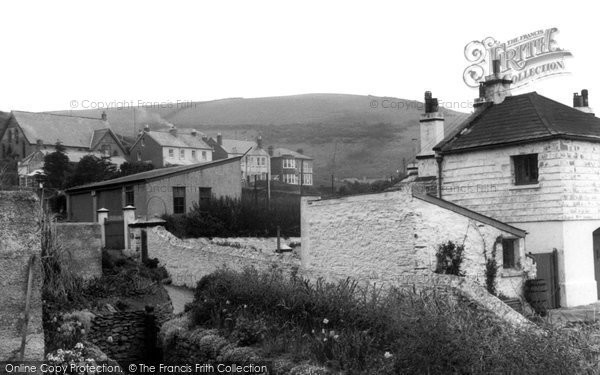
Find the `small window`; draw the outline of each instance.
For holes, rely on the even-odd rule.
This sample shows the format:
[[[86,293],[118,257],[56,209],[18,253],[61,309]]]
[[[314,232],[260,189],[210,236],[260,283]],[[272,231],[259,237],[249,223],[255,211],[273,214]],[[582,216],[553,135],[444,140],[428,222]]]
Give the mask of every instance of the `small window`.
[[[12,141],[12,129],[9,129],[8,132],[8,143],[11,143]]]
[[[137,161],[141,161],[142,160],[142,156],[140,151],[138,151],[137,154]]]
[[[196,157],[196,150],[192,150],[191,153],[192,159],[195,159]]]
[[[168,156],[171,158],[175,157],[174,156],[174,149],[168,149]]]
[[[200,210],[204,211],[208,210],[208,208],[212,195],[211,188],[209,187],[200,187],[199,190],[199,206]]]
[[[18,130],[15,130],[15,135],[14,133],[15,140],[15,144],[19,144],[19,134]]]
[[[134,186],[126,186],[125,189],[125,206],[129,206],[130,205],[135,207],[134,190]]]
[[[145,147],[145,141],[143,136],[141,139],[141,147]]]
[[[508,269],[517,267],[518,251],[518,247],[517,240],[513,239],[502,239],[503,255],[503,268]]]
[[[202,151],[202,160],[207,160],[207,155],[206,151]]]
[[[529,154],[525,155],[512,156],[514,168],[515,178],[515,185],[521,185],[538,184],[538,154]]]
[[[186,206],[185,199],[185,187],[173,187],[173,213],[176,214],[184,214],[185,212],[185,204]]]
[[[184,159],[185,157],[185,151],[186,150],[182,149],[180,151],[180,159]]]

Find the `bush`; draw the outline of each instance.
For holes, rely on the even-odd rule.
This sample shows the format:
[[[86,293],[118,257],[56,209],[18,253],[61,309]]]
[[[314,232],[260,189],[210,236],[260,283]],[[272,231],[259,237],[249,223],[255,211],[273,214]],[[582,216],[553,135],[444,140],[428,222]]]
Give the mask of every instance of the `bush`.
[[[243,195],[243,198],[239,200],[228,198],[212,199],[202,210],[197,204],[189,213],[181,215],[164,215],[166,229],[178,237],[183,238],[214,237],[257,237],[276,236],[279,225],[281,235],[286,237],[295,236],[300,236],[300,204],[298,198],[272,198],[268,208],[265,199],[254,200],[250,195]]]
[[[464,245],[456,245],[453,241],[449,241],[446,243],[439,245],[436,254],[437,263],[435,272],[441,274],[447,274],[460,276],[464,276],[460,269],[463,261]]]
[[[320,280],[313,283],[299,277],[287,277],[279,272],[257,272],[251,268],[239,273],[223,269],[201,279],[197,286],[192,310],[195,323],[216,328],[247,343],[254,342],[261,347],[265,356],[286,353],[300,361],[312,360],[351,373],[383,374],[402,373],[582,373],[595,366],[592,349],[585,351],[580,350],[586,334],[556,329],[541,332],[518,330],[493,316],[432,289],[418,292],[392,289],[385,293],[378,289],[364,288],[349,280],[337,283],[327,283]]]

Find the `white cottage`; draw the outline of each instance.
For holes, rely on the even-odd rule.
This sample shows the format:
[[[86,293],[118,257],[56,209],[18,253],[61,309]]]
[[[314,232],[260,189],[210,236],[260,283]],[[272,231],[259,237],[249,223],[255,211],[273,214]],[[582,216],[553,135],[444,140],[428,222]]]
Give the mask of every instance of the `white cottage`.
[[[574,108],[567,106],[533,92],[511,96],[510,82],[494,72],[480,85],[480,98],[476,99],[475,112],[450,135],[444,136],[444,119],[430,93],[426,95],[426,113],[421,116],[421,151],[418,156],[418,179],[430,181],[439,197],[527,231],[527,251],[537,255],[557,253],[555,264],[538,266],[538,275],[547,274],[548,284],[556,298],[556,306],[574,306],[596,302],[600,294],[600,121],[589,108],[587,90],[574,96]],[[518,273],[521,266],[517,263],[504,262],[503,276]]]

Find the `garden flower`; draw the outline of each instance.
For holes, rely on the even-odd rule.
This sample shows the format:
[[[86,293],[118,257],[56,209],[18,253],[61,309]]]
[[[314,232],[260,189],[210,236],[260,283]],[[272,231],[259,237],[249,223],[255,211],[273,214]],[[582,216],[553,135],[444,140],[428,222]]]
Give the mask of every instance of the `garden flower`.
[[[82,343],[80,342],[78,342],[75,346],[76,349],[83,349],[84,347]]]
[[[329,322],[330,321],[326,318],[323,319],[323,324],[328,324]]]
[[[107,339],[107,340],[109,343],[113,343],[113,339],[112,336],[109,336]]]
[[[228,300],[226,300],[226,304],[229,305],[230,303],[230,301]]]
[[[384,354],[384,357],[387,359],[391,358],[394,355],[388,351],[387,350]]]
[[[333,339],[334,338],[336,341],[339,337],[339,335],[334,335]]]
[[[247,304],[245,304],[243,306],[245,310],[247,308]]]
[[[83,336],[85,333],[85,329],[81,329],[81,331],[80,331]]]
[[[327,340],[327,338],[324,338],[323,341],[326,342]]]

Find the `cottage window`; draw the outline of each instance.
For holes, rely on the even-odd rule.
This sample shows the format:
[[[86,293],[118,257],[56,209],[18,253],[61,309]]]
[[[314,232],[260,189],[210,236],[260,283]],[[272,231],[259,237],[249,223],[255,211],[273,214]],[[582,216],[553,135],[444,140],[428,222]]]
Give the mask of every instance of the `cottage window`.
[[[191,151],[192,159],[194,159],[196,158],[196,150],[193,150]]]
[[[140,151],[137,151],[137,161],[141,161],[142,160],[142,156]]]
[[[141,147],[145,147],[145,141],[143,137],[141,139]]]
[[[182,149],[180,151],[180,159],[184,159],[185,157],[185,151],[186,150]]]
[[[19,134],[18,130],[15,130],[15,135],[14,133],[15,140],[15,144],[19,144]]]
[[[168,156],[171,158],[175,157],[174,156],[174,149],[168,149]]]
[[[306,185],[312,185],[313,183],[312,178],[312,174],[304,174],[303,177],[303,184]]]
[[[8,132],[8,143],[11,143],[12,141],[12,129],[9,129]]]
[[[202,160],[207,160],[207,155],[206,151],[202,151]]]
[[[134,186],[130,185],[125,187],[125,206],[135,206],[134,193]]]
[[[503,255],[503,268],[508,269],[517,267],[518,253],[518,244],[516,239],[502,239]]]
[[[199,190],[199,210],[204,211],[208,210],[208,207],[210,203],[210,201],[212,197],[212,192],[210,187],[200,187]]]
[[[185,204],[186,196],[185,187],[173,187],[173,213],[176,214],[184,214],[185,212],[185,208],[186,202]]]
[[[513,161],[515,177],[515,185],[519,185],[538,184],[538,154],[529,154],[527,155],[520,155],[512,157]]]

